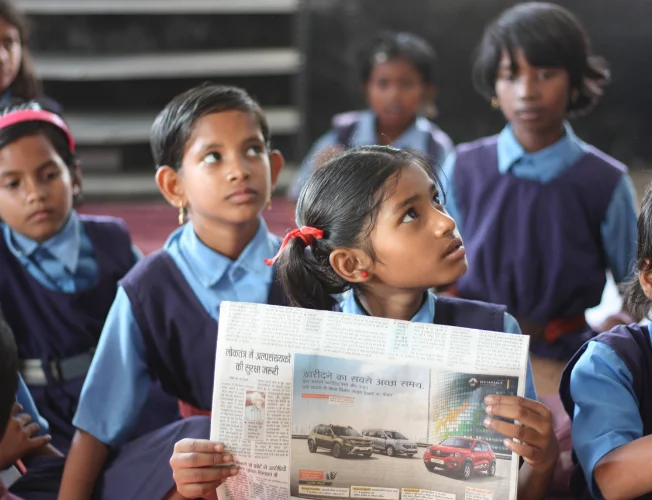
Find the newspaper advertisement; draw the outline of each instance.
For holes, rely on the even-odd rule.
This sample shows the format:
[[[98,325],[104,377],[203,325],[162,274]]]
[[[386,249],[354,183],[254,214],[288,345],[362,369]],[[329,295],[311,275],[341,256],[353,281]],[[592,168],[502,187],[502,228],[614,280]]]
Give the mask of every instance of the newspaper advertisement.
[[[510,500],[516,497],[519,458],[504,446],[504,437],[484,427],[485,410],[484,397],[490,394],[524,395],[529,337],[525,336],[322,311],[256,304],[226,302],[221,305],[217,347],[211,432],[211,440],[223,441],[241,470],[217,491],[220,500],[270,500],[346,498],[408,500]]]

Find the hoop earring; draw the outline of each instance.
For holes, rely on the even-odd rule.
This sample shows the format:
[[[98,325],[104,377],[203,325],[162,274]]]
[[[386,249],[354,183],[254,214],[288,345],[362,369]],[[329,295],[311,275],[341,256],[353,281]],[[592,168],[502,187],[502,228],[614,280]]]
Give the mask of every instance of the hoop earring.
[[[500,109],[500,103],[497,96],[495,96],[491,98],[491,105],[492,109],[496,110]]]

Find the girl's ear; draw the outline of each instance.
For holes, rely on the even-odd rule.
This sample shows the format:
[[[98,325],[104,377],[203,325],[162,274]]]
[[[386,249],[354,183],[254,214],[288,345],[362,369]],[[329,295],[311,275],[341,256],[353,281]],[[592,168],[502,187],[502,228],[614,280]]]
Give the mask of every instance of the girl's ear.
[[[639,272],[639,282],[641,286],[644,293],[648,299],[652,300],[652,270],[645,270]],[[648,269],[650,264],[650,260],[646,260],[644,264],[644,269]]]
[[[350,283],[362,283],[367,282],[370,278],[371,259],[361,249],[337,248],[330,253],[329,260],[330,264],[333,269],[341,278]]]
[[[81,202],[82,188],[82,177],[79,162],[75,160],[73,164],[69,167],[71,182],[73,198],[73,206],[77,206]]]
[[[274,149],[268,153],[270,166],[271,176],[271,191],[273,192],[277,183],[280,173],[285,163],[284,158],[282,154],[279,150]]]
[[[182,180],[182,174],[169,166],[160,166],[157,171],[155,178],[158,188],[169,204],[177,208],[182,207],[186,207],[187,201]]]

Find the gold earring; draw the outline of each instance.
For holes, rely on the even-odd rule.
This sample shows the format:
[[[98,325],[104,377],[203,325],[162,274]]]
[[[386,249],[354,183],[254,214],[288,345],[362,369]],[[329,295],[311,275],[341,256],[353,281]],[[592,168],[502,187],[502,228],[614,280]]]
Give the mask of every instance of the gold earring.
[[[491,107],[496,110],[500,109],[500,103],[497,96],[495,96],[491,98]]]
[[[183,204],[179,206],[178,222],[179,226],[183,225],[185,221],[185,209],[183,205]]]
[[[571,93],[571,101],[574,105],[577,102],[580,96],[580,94],[579,90],[575,89],[573,89]]]
[[[266,209],[267,211],[271,211],[272,209],[272,203],[271,198],[270,198],[267,203],[266,205]]]

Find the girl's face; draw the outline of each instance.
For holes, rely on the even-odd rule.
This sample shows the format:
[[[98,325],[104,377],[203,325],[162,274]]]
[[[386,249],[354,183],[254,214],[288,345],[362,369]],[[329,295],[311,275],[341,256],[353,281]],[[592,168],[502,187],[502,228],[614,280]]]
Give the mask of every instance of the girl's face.
[[[568,72],[561,68],[550,68],[536,67],[529,64],[522,49],[517,49],[514,54],[516,71],[512,71],[512,64],[508,53],[504,50],[499,66],[495,89],[503,114],[512,125],[517,136],[520,131],[527,132],[548,132],[560,129],[565,118],[567,106],[569,102],[569,90],[570,84]]]
[[[269,153],[257,118],[251,113],[235,110],[207,114],[196,121],[190,138],[187,142],[181,169],[177,174],[181,183],[182,197],[194,221],[198,223],[218,222],[229,225],[256,222],[258,216],[270,199],[272,190],[284,161],[278,152]]]
[[[385,62],[379,63],[374,66],[366,85],[366,92],[369,105],[376,116],[381,128],[404,129],[408,128],[419,113],[430,89],[423,81],[421,76],[412,63],[401,59],[391,59]]]
[[[19,71],[22,60],[22,49],[20,35],[18,29],[13,25],[8,23],[4,18],[0,17],[0,84],[2,91],[8,88],[15,79]]]
[[[42,243],[59,232],[65,223],[73,206],[73,191],[79,188],[79,179],[77,171],[72,172],[57,153],[50,140],[42,134],[23,137],[0,149],[0,219],[15,231],[37,242]]]
[[[428,288],[452,284],[467,271],[466,253],[455,222],[446,212],[439,197],[436,186],[420,166],[413,164],[404,167],[398,176],[398,182],[381,205],[375,226],[370,236],[375,258],[370,273],[375,279],[366,285],[371,287],[376,280],[392,288],[408,290],[424,290]],[[387,182],[397,182],[395,177]]]

